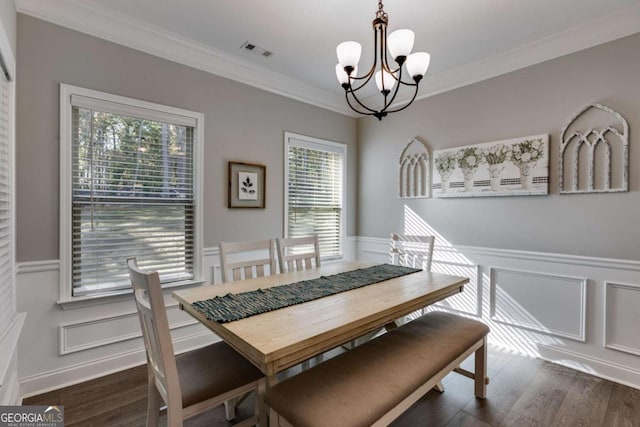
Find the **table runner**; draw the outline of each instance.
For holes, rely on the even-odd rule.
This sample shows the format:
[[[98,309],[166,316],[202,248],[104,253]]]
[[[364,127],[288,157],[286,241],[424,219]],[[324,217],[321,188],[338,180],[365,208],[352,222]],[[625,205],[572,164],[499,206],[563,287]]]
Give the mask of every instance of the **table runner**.
[[[236,294],[230,294],[192,303],[194,307],[206,316],[208,320],[225,323],[309,301],[391,279],[420,271],[419,269],[388,264],[382,264],[373,266],[288,284]]]

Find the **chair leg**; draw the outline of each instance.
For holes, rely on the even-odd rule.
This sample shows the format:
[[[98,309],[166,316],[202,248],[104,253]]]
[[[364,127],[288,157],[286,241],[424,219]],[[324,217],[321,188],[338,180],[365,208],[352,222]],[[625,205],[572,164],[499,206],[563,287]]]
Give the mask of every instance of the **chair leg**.
[[[486,398],[487,370],[487,341],[486,336],[483,340],[483,344],[475,353],[475,393],[476,397],[484,399]]]
[[[148,396],[147,419],[147,427],[154,427],[158,425],[159,415],[162,403],[162,398],[155,385],[154,381],[150,379],[148,387]]]
[[[182,408],[175,407],[168,404],[167,407],[167,426],[174,427],[183,427],[183,419]]]
[[[227,421],[231,421],[235,419],[236,415],[236,398],[232,398],[224,402],[225,412],[226,417]]]
[[[264,400],[267,384],[266,379],[263,378],[259,380],[255,398],[256,402],[256,410],[257,410],[259,426],[262,427],[267,427],[267,420],[268,418],[267,413],[267,409]]]
[[[274,411],[274,410],[270,408],[269,411],[269,427],[278,427],[280,426],[278,413]]]

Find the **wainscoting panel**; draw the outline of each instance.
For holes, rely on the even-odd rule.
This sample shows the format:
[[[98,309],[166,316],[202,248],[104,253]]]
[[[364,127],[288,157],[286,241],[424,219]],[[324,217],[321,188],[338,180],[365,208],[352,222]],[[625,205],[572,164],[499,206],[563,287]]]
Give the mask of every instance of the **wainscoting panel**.
[[[544,359],[640,389],[640,335],[637,331],[640,320],[640,260],[609,259],[563,254],[465,246],[447,243],[443,236],[437,236],[433,264],[434,271],[470,277],[470,283],[462,293],[431,306],[429,310],[443,310],[478,318],[490,327],[489,342],[515,352]],[[364,261],[388,262],[389,238],[357,237],[357,258]],[[479,306],[474,310],[474,302]]]
[[[463,292],[448,298],[434,305],[434,307],[444,308],[453,311],[473,316],[480,317],[482,313],[482,287],[480,270],[480,266],[471,264],[459,264],[447,262],[436,262],[432,262],[432,271],[440,273],[466,277],[470,279],[469,283],[465,286]]]
[[[605,323],[604,328],[605,332],[604,343],[605,347],[624,352],[640,356],[640,333],[638,329],[640,326],[640,285],[624,284],[609,282],[605,282]]]
[[[490,268],[490,315],[492,320],[509,325],[584,342],[585,338],[586,321],[585,317],[586,303],[587,279],[578,278],[506,269]]]
[[[18,344],[18,368],[19,390],[23,397],[81,382],[110,373],[145,363],[146,358],[134,301],[131,296],[118,300],[108,300],[99,304],[63,310],[58,303],[59,262],[53,261],[44,261],[40,263],[32,262],[18,265],[16,277],[16,296],[18,311],[26,313],[26,319]],[[203,346],[218,339],[215,335],[188,315],[180,311],[176,302],[171,296],[171,291],[167,290],[164,294],[175,351],[179,353]]]
[[[141,337],[140,325],[137,311],[114,316],[110,316],[60,325],[60,355],[63,355],[117,343]],[[198,321],[179,310],[178,303],[167,306],[167,315],[171,331],[193,325],[197,325]]]

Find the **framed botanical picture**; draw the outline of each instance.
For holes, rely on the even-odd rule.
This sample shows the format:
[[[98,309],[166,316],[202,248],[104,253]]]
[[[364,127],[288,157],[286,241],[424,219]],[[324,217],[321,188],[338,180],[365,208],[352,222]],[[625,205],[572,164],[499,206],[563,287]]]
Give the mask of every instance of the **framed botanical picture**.
[[[230,161],[228,165],[228,208],[265,208],[266,165]]]

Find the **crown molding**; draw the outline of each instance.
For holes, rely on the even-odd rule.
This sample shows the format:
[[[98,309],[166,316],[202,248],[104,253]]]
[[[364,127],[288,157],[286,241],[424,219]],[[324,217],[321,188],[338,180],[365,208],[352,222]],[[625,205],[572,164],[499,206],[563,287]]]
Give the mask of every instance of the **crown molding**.
[[[160,28],[94,4],[78,0],[16,0],[17,11],[21,13],[159,57],[252,86],[267,91],[345,115],[357,117],[344,102],[342,95],[337,95],[292,78],[258,66],[227,53]]]
[[[284,75],[268,70],[224,52],[167,31],[163,29],[99,6],[79,0],[16,0],[17,11],[37,18],[163,58],[293,99],[352,117],[362,117],[348,108],[343,97]],[[548,36],[530,41],[524,44],[434,75],[428,75],[423,81],[423,86],[416,100],[423,99],[588,48],[640,32],[640,4],[635,4],[613,13]]]
[[[602,44],[640,32],[640,4],[635,4],[619,11],[539,39],[532,40],[522,45],[503,51],[491,56],[433,75],[427,75],[424,80],[423,87],[415,100],[423,99],[514,71]]]

